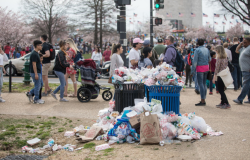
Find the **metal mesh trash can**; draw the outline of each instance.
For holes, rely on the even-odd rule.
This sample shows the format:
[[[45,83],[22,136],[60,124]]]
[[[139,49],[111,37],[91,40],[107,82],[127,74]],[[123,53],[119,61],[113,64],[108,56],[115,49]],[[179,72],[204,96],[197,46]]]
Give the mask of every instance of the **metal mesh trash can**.
[[[145,94],[144,88],[144,84],[114,84],[115,90],[115,111],[118,111],[120,113],[122,112],[124,108],[130,106],[134,106],[134,99],[140,98],[139,99],[145,98],[144,97],[144,92]]]
[[[182,89],[182,87],[180,86],[146,86],[145,84],[145,96],[150,103],[152,98],[155,99],[159,100],[162,102],[163,112],[168,112],[172,111],[176,113],[177,114],[179,114],[180,97],[180,93]]]

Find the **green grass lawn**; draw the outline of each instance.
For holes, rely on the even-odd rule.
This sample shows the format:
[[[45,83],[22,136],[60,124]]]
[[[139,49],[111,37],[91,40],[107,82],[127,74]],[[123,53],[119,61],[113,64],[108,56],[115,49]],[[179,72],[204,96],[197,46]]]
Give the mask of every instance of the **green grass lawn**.
[[[40,143],[35,146],[33,146],[33,148],[38,147],[43,147],[47,142],[50,137],[53,138],[54,135],[59,135],[59,134],[62,136],[66,130],[73,130],[73,128],[81,123],[80,121],[68,119],[67,118],[47,117],[35,116],[31,116],[26,119],[25,116],[21,117],[10,116],[6,115],[0,115],[0,151],[6,151],[15,150],[20,151],[21,147],[26,146],[27,144],[27,140],[29,140],[37,137],[38,138],[42,140]],[[72,127],[67,123],[71,122],[75,125]],[[62,125],[62,124],[66,124],[67,125]],[[4,130],[6,131],[1,131]]]
[[[83,54],[84,59],[91,59],[92,54]]]
[[[26,85],[23,83],[12,83],[12,92],[15,93],[23,93],[29,91],[33,88],[34,88],[34,84]],[[6,93],[9,92],[9,82],[4,82],[3,84],[2,93]],[[68,89],[68,93],[71,93],[71,95],[74,91],[73,84],[69,84]],[[50,83],[49,85],[52,90],[56,89],[60,84],[58,84]],[[113,91],[114,87],[114,86],[107,86],[110,87]],[[77,88],[80,88],[81,84],[80,85],[79,83]],[[101,90],[100,95],[102,92]],[[59,91],[58,95],[60,93]]]
[[[12,83],[12,92],[17,93],[23,93],[28,91],[32,89],[33,87],[34,89],[34,85],[33,84],[27,85],[26,85],[23,83]],[[4,82],[3,85],[2,92],[4,93],[9,92],[9,82]],[[61,84],[54,84],[50,83],[49,85],[53,91],[55,89]],[[69,92],[73,92],[73,85],[71,84],[69,84],[68,90]],[[78,88],[82,85],[78,84]]]

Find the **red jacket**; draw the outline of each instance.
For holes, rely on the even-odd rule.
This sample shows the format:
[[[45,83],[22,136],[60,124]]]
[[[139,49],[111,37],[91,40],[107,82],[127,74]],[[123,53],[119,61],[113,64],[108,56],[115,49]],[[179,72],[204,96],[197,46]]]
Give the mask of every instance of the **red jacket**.
[[[11,47],[6,45],[4,48],[6,54],[9,54],[11,49]]]
[[[210,63],[211,72],[215,72],[216,63],[216,59],[212,58],[211,62]]]

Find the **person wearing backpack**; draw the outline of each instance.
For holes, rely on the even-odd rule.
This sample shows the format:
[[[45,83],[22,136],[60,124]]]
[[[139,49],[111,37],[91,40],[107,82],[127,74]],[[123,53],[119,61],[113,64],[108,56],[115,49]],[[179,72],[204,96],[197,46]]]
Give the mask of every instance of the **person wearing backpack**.
[[[43,62],[42,73],[42,77],[44,84],[44,93],[42,93],[42,96],[46,97],[47,96],[52,92],[51,88],[49,86],[48,77],[48,73],[49,69],[51,66],[51,60],[50,56],[51,56],[50,50],[49,46],[50,47],[48,43],[46,43],[48,37],[46,36],[48,35],[43,35],[40,37],[40,41],[41,40],[43,44],[42,45],[42,51],[41,49],[40,53],[43,54],[43,60],[42,64]]]
[[[172,36],[168,36],[166,40],[167,47],[166,47],[165,51],[165,55],[163,59],[163,61],[170,65],[174,66],[174,63],[176,59],[176,55],[177,53],[175,47],[173,43],[174,43],[174,37]]]
[[[205,98],[206,100],[207,91],[207,87],[206,83],[208,71],[209,71],[210,53],[208,49],[203,46],[204,44],[204,39],[199,39],[197,40],[197,44],[199,47],[195,50],[194,55],[194,59],[192,65],[192,67],[191,76],[195,75],[197,71],[197,78],[198,84],[200,88],[201,101],[198,103],[194,105],[196,106],[204,106],[206,105]]]
[[[172,36],[168,36],[166,40],[167,45],[168,45],[165,50],[165,55],[163,61],[166,62],[166,63],[171,65],[176,68],[176,72],[180,77],[184,69],[184,65],[185,65],[184,63],[183,56],[178,52],[173,43],[174,43],[174,37]]]

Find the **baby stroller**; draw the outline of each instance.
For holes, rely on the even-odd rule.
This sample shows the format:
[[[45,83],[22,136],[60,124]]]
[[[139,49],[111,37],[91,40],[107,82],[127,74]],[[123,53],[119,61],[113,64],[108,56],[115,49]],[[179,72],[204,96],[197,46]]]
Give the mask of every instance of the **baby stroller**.
[[[89,102],[91,98],[92,99],[96,99],[98,96],[100,92],[100,90],[104,90],[104,92],[102,94],[102,98],[106,101],[110,101],[112,98],[112,92],[111,92],[109,87],[103,87],[101,86],[95,81],[97,76],[96,77],[98,70],[97,71],[96,66],[95,62],[91,59],[84,59],[86,60],[82,60],[78,61],[75,67],[76,68],[78,77],[77,76],[78,81],[82,83],[82,86],[78,89],[77,96],[78,100],[81,102]]]

